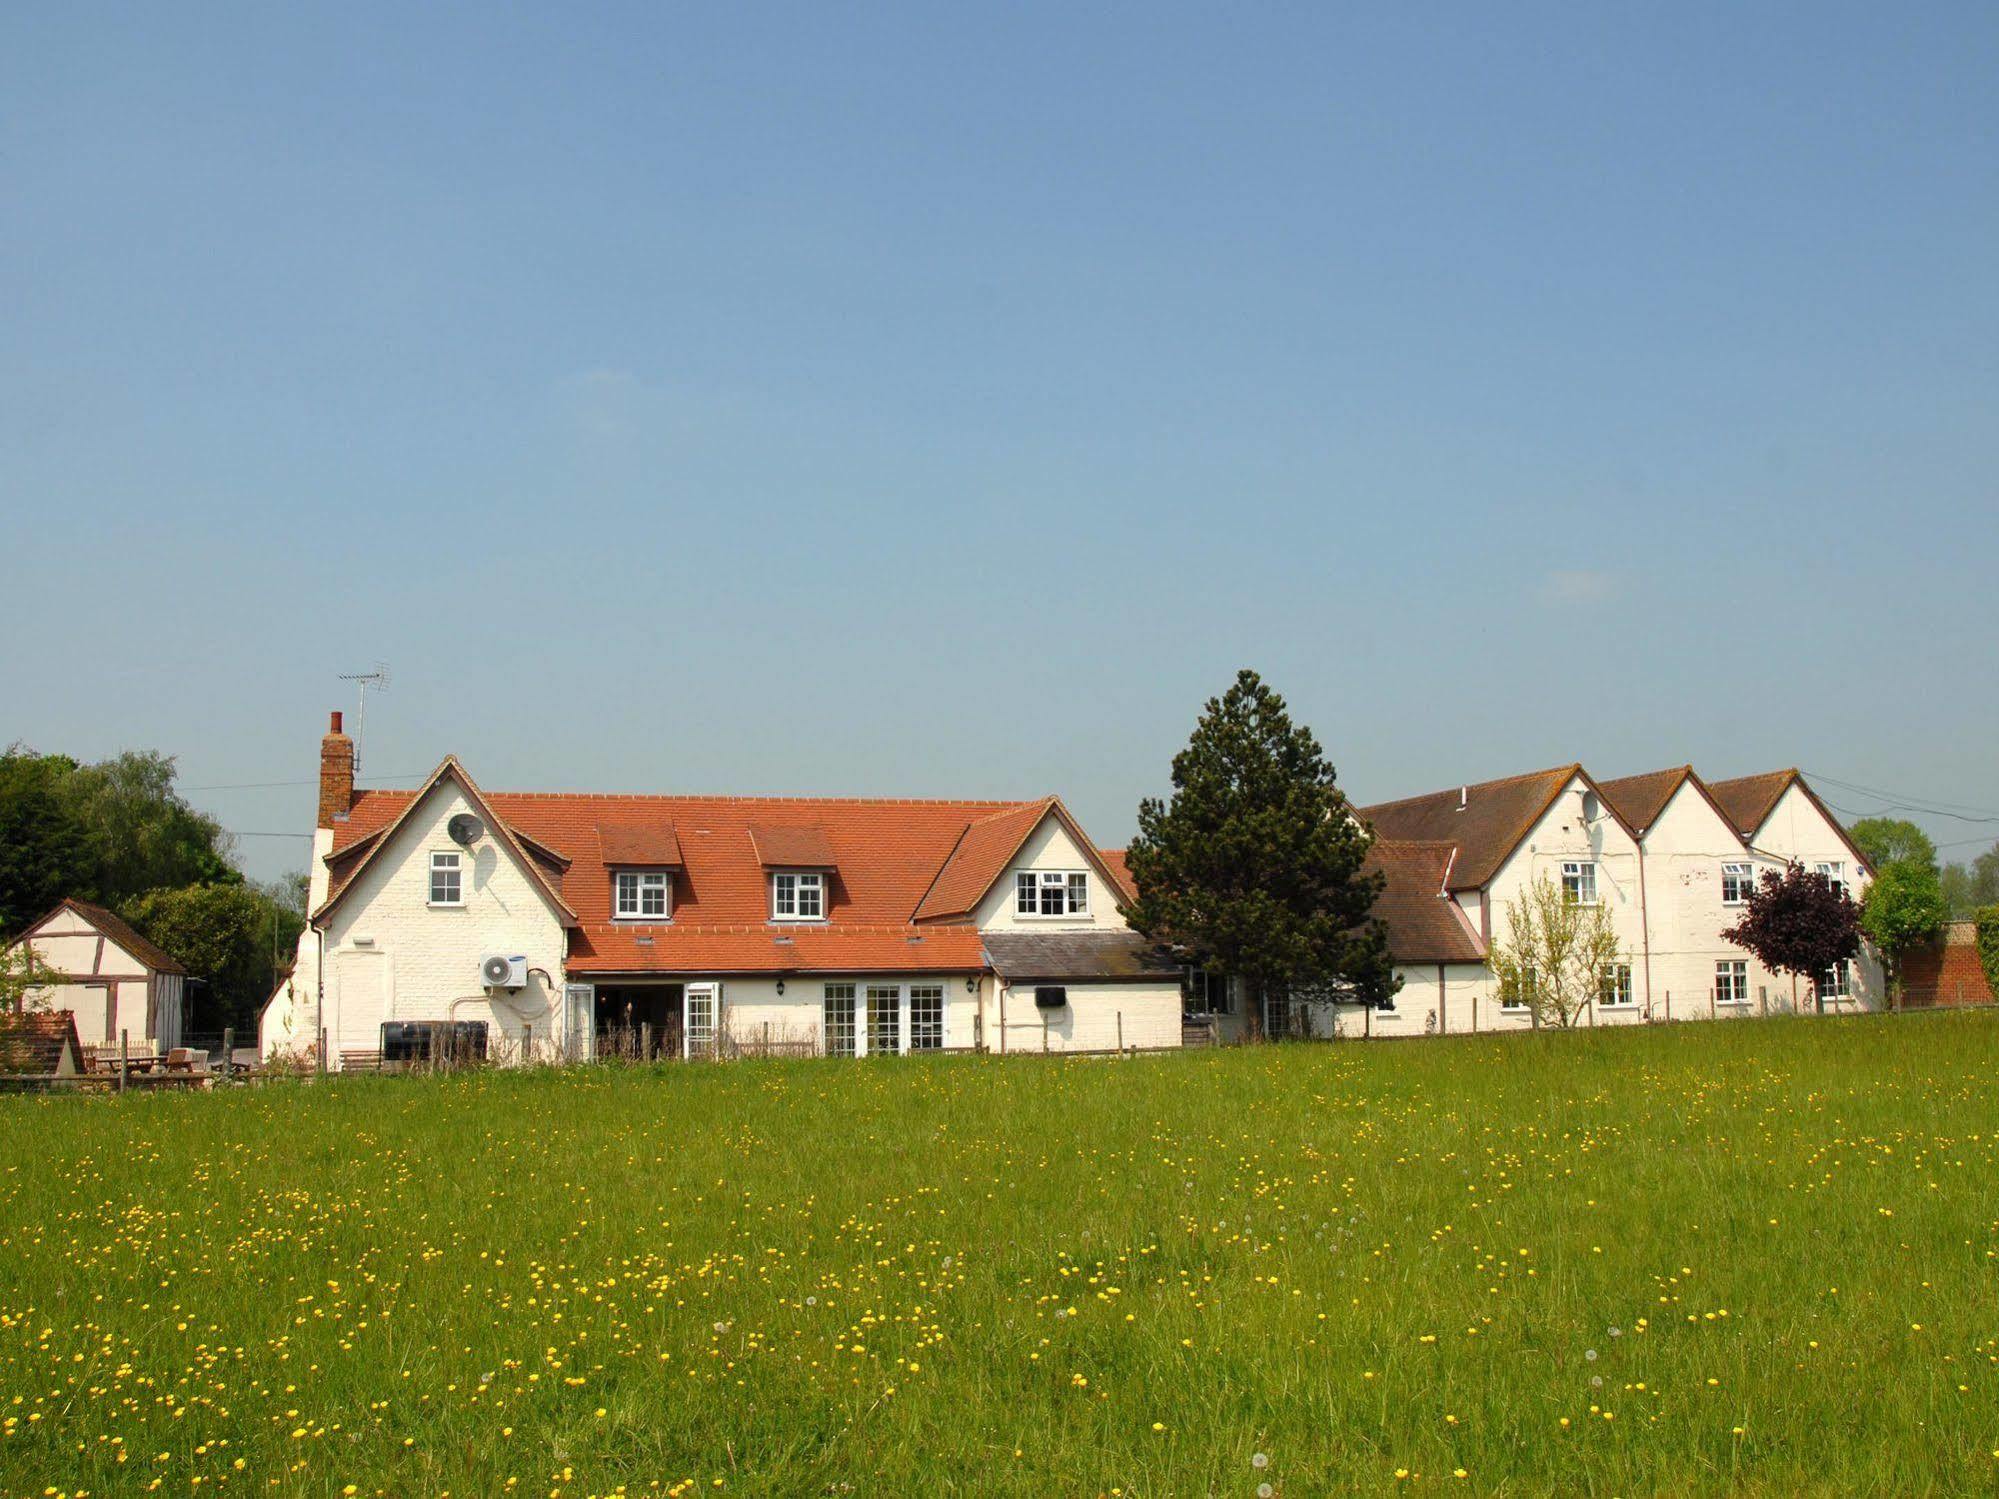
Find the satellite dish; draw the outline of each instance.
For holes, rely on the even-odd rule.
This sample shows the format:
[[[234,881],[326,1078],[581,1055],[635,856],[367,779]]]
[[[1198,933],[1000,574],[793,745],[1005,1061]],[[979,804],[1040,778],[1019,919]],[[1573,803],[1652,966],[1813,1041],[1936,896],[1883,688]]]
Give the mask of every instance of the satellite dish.
[[[470,847],[484,835],[484,825],[476,815],[469,813],[460,813],[451,817],[447,824],[447,834],[453,842],[463,847]]]
[[[1585,790],[1581,799],[1583,819],[1587,822],[1592,822],[1596,820],[1599,814],[1599,801],[1595,792]]]
[[[495,988],[507,985],[513,966],[505,955],[490,955],[483,959],[481,966],[481,977],[486,987]]]

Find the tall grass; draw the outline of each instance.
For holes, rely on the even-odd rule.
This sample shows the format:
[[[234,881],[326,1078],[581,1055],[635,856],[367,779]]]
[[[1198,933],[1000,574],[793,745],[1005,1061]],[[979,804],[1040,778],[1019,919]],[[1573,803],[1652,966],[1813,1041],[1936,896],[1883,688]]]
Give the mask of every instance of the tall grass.
[[[1941,1014],[1262,1048],[1108,1060],[779,1061],[283,1084],[217,1095],[0,1099],[0,1486],[6,1493],[509,1494],[693,1493],[1315,1494],[1349,1486],[1521,1493],[1992,1493],[1999,1477],[1999,1021]]]

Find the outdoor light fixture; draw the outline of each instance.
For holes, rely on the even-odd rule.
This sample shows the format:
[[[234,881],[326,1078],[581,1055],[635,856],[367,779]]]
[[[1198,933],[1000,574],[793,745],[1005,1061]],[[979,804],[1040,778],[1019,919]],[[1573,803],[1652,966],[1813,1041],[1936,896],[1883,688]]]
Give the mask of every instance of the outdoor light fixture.
[[[785,991],[785,981],[781,978],[776,981],[775,991],[777,995],[782,996]]]

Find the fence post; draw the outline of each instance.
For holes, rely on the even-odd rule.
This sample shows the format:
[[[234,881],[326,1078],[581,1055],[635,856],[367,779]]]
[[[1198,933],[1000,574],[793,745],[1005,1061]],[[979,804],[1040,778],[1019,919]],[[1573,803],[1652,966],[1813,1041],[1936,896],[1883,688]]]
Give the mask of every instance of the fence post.
[[[1045,1055],[1049,1049],[1049,1037],[1047,1011],[1041,1013],[1042,1049]]]
[[[119,1078],[118,1089],[121,1094],[127,1089],[129,1070],[128,1041],[129,1031],[121,1028],[119,1035]]]
[[[1117,1032],[1117,1049],[1120,1056],[1124,1054],[1124,1046],[1122,1028],[1122,1013],[1121,1009],[1116,1012]]]
[[[766,1057],[770,1056],[770,1022],[766,1019],[762,1024],[762,1041],[763,1055]]]
[[[643,1063],[650,1062],[652,1058],[652,1029],[651,1024],[648,1020],[641,1022],[640,1030],[640,1050],[637,1060]]]
[[[225,1027],[223,1038],[222,1079],[226,1084],[230,1079],[233,1061],[233,1046],[234,1032],[233,1027]]]
[[[532,1024],[524,1023],[522,1029],[522,1063],[526,1066],[531,1060],[532,1036]]]
[[[328,1070],[327,1043],[328,1038],[326,1029],[322,1027],[318,1030],[317,1051],[317,1067],[320,1075],[324,1076]]]

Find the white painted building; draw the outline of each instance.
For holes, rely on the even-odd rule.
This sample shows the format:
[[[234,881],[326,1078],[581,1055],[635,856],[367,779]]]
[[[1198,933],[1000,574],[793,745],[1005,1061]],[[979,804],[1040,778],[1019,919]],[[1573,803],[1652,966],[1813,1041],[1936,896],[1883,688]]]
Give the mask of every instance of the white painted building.
[[[259,1039],[264,1055],[311,1055],[322,1037],[330,1067],[416,1059],[450,1045],[490,1057],[585,1058],[607,1050],[685,1056],[762,1050],[853,1055],[934,1050],[1065,1051],[1180,1044],[1180,973],[1124,924],[1125,885],[1057,798],[1004,802],[484,793],[451,757],[415,792],[355,790],[352,746],[336,718],[321,749],[321,792],[306,927],[291,980],[266,1005]]]

